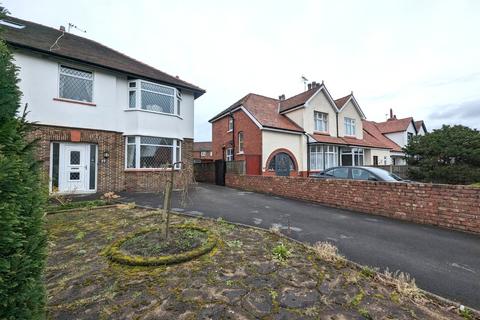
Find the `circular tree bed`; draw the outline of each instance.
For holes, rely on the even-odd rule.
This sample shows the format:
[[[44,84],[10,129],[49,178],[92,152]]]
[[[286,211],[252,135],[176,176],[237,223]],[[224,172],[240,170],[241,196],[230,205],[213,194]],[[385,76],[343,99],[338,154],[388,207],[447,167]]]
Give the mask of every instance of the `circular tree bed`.
[[[138,266],[145,266],[164,265],[178,263],[190,260],[209,252],[215,247],[217,240],[213,233],[206,229],[189,225],[182,225],[170,228],[170,236],[166,240],[160,228],[150,228],[132,233],[112,244],[106,251],[107,256],[113,261],[123,264]]]

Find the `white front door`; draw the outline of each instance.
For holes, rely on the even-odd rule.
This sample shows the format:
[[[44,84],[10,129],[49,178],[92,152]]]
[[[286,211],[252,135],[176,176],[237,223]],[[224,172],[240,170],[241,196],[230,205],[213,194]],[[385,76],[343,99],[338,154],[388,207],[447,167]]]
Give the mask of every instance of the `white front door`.
[[[79,193],[89,191],[89,183],[90,155],[90,145],[84,144],[62,143],[60,146],[60,161],[59,165],[60,169],[59,176],[59,191],[63,193]]]

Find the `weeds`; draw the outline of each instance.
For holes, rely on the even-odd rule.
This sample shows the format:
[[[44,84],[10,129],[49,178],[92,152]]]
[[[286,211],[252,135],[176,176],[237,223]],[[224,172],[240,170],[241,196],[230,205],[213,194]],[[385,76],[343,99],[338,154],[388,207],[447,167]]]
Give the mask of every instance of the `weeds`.
[[[226,243],[228,247],[238,249],[242,247],[243,246],[243,242],[240,240],[232,240],[230,241],[226,241]]]
[[[366,278],[372,278],[374,277],[376,273],[375,269],[368,266],[364,266],[360,272],[360,274]]]
[[[473,320],[474,319],[473,314],[473,312],[469,309],[462,305],[461,305],[458,311],[460,316],[465,319],[469,320]]]
[[[373,318],[365,308],[362,308],[358,309],[359,314],[363,317],[368,320],[372,320]]]
[[[76,240],[81,240],[85,237],[86,233],[82,231],[81,231],[77,233],[75,237]]]
[[[330,243],[328,242],[318,242],[313,246],[313,250],[315,251],[319,258],[325,261],[330,262],[336,263],[340,261],[341,262],[345,261],[344,257],[338,253],[338,248]]]
[[[418,303],[424,303],[426,298],[420,289],[416,285],[415,280],[409,274],[398,271],[392,273],[387,269],[382,273],[377,273],[376,278],[385,284],[393,286],[396,290],[399,296],[398,298],[406,298]],[[391,300],[395,302],[391,295]]]
[[[271,289],[270,292],[269,292],[272,299],[272,300],[276,300],[276,299],[278,296],[278,294],[275,290]]]
[[[279,260],[280,261],[284,261],[287,259],[291,256],[291,253],[289,249],[282,243],[280,243],[272,249],[272,253],[275,259]]]

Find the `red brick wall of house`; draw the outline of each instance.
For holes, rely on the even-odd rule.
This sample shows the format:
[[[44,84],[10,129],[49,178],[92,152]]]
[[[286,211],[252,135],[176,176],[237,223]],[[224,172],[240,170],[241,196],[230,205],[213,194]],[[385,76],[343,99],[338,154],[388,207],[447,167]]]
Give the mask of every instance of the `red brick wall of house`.
[[[46,180],[49,178],[50,163],[50,150],[51,142],[73,142],[97,144],[98,148],[98,164],[97,187],[97,192],[119,191],[123,191],[125,182],[123,173],[124,167],[124,139],[121,133],[108,131],[69,128],[50,126],[36,125],[33,130],[29,133],[31,139],[37,139],[36,156],[42,162],[43,172]],[[109,156],[108,160],[102,161],[104,152],[108,152]]]
[[[345,180],[323,180],[312,178],[292,177],[248,176],[234,175],[228,174],[226,178],[226,186],[253,191],[320,203],[329,206],[337,207],[419,223],[433,225],[467,232],[480,233],[480,189],[475,187],[433,184],[414,184]]]
[[[101,193],[112,191],[118,192],[126,190],[133,191],[149,191],[156,192],[163,189],[165,178],[165,172],[148,170],[128,171],[125,170],[125,139],[122,133],[118,132],[84,129],[39,125],[35,125],[33,130],[29,133],[29,138],[38,140],[37,145],[35,150],[37,158],[42,162],[43,174],[48,182],[49,177],[50,163],[50,150],[51,142],[73,142],[97,144],[98,148],[98,164],[97,191]],[[185,164],[186,171],[176,172],[176,175],[185,174],[191,180],[193,176],[193,139],[184,139],[182,146],[182,160]],[[103,156],[104,152],[109,152],[109,158],[104,160]],[[176,188],[181,187],[179,181],[182,179],[176,178]]]
[[[261,156],[262,152],[262,136],[261,131],[253,121],[241,109],[233,113],[234,121],[234,132],[227,132],[228,128],[228,116],[222,118],[212,123],[212,143],[213,159],[224,159],[223,148],[228,148],[232,143],[233,138],[234,140],[235,149],[234,152],[234,160],[246,160],[245,156],[254,155]],[[242,130],[244,137],[244,154],[238,154],[238,133]]]
[[[213,156],[210,156],[209,152],[211,151],[207,151],[206,150],[207,154],[206,156],[202,156],[201,153],[201,151],[193,151],[193,159],[199,162],[213,162]]]

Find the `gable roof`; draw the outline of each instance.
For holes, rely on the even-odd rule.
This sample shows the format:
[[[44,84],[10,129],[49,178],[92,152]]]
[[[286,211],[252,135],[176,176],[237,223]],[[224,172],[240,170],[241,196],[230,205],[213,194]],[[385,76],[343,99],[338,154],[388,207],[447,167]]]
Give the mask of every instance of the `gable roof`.
[[[3,31],[0,36],[8,43],[15,47],[23,48],[101,67],[123,73],[125,73],[130,76],[144,78],[155,82],[159,82],[186,89],[193,91],[196,99],[206,92],[204,89],[154,68],[95,41],[53,28],[32,22],[9,16],[3,19],[4,21],[22,25],[25,28],[15,28],[3,26]]]
[[[208,141],[203,142],[194,142],[193,150],[196,151],[211,151],[212,149],[212,142],[210,141]]]
[[[426,133],[427,131],[425,124],[423,120],[419,120],[414,122],[416,130],[417,130],[417,134],[419,132],[420,128],[424,128],[423,129]]]
[[[407,118],[399,119],[388,119],[387,121],[383,122],[379,122],[375,123],[377,127],[381,133],[391,133],[405,131],[407,130],[409,125],[411,124],[415,127],[412,116]]]
[[[352,96],[352,94],[350,94],[348,95],[343,97],[335,100],[334,101],[338,109],[342,109],[342,108]]]
[[[397,144],[393,141],[384,135],[378,128],[376,123],[372,121],[362,120],[364,135],[364,140],[366,136],[372,137],[386,147],[392,149],[392,151],[402,152],[402,148]]]
[[[229,107],[208,121],[213,122],[233,111],[241,107],[243,107],[253,118],[259,122],[261,126],[268,128],[285,130],[297,132],[302,132],[304,130],[284,115],[278,113],[278,106],[279,100],[275,99],[252,93],[249,93]]]
[[[286,111],[293,108],[303,105],[319,90],[319,87],[315,87],[300,93],[285,100],[280,101],[280,107],[279,111],[282,112]]]

